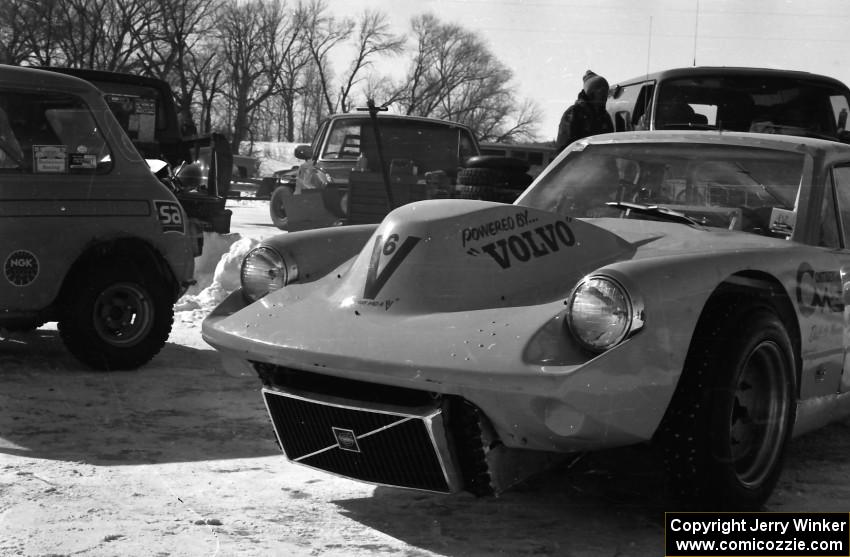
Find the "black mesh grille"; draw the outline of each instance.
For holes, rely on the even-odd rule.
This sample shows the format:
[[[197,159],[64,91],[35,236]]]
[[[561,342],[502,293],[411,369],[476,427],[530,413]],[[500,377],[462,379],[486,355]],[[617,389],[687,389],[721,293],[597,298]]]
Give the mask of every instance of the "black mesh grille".
[[[424,418],[335,406],[327,403],[299,398],[282,393],[263,391],[274,427],[287,457],[300,463],[348,477],[374,483],[434,491],[449,492],[450,488],[435,445]],[[334,429],[352,432],[357,438],[355,450],[340,449]]]

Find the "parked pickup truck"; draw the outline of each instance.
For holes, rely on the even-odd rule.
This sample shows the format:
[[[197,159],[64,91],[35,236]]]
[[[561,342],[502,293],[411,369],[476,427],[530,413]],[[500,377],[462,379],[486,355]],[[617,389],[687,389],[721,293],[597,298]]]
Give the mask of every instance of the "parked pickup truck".
[[[302,161],[293,180],[279,180],[271,194],[270,211],[272,222],[281,229],[294,230],[344,224],[377,223],[394,207],[422,199],[454,197],[512,202],[531,181],[528,162],[517,158],[483,155],[474,134],[467,126],[445,120],[381,113],[373,117],[362,112],[333,114],[319,128],[311,144],[298,146],[294,155]]]

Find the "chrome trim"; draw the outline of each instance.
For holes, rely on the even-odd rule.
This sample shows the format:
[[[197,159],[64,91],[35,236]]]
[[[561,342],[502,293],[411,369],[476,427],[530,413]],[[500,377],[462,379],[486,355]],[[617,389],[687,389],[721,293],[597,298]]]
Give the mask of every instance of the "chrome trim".
[[[355,440],[359,440],[402,424],[414,418],[406,417],[393,423],[361,435],[355,435]],[[310,458],[314,456],[335,448],[339,448],[343,450],[349,450],[341,447],[338,442],[336,443],[324,448],[291,460],[294,462],[299,462],[304,459]],[[339,429],[338,427],[333,429]],[[357,452],[362,452],[358,450]]]

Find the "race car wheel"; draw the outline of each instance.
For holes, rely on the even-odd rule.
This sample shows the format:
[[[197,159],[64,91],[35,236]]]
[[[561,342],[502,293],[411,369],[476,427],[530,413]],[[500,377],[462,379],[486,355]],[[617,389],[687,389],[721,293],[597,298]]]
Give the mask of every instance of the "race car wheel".
[[[78,274],[70,286],[69,294],[61,310],[58,325],[61,338],[71,353],[82,362],[96,369],[105,370],[135,369],[151,360],[163,347],[170,333],[173,319],[173,300],[162,280],[148,277],[133,264],[120,260],[94,266]]]
[[[280,229],[286,230],[288,224],[288,218],[283,203],[284,199],[292,194],[286,187],[278,187],[273,192],[270,198],[269,205],[270,214],[273,224]]]
[[[686,360],[684,372],[659,430],[668,480],[674,495],[707,510],[757,510],[767,500],[779,477],[785,449],[794,422],[796,385],[792,344],[784,327],[774,312],[765,306],[749,306],[742,310],[725,312],[725,318],[710,320],[706,327],[699,327]]]

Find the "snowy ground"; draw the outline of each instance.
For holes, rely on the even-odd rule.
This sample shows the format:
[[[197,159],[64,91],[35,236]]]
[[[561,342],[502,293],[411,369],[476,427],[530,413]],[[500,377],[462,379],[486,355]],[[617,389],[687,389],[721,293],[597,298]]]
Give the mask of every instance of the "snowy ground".
[[[202,317],[236,284],[239,256],[265,236],[279,232],[269,224],[267,204],[260,201],[232,201],[234,233],[207,241],[205,256],[198,261],[198,285],[179,302],[173,332],[164,350],[146,367],[134,372],[100,373],[85,369],[65,352],[53,323],[31,333],[0,337],[0,555],[45,556],[372,556],[641,556],[663,554],[663,512],[672,508],[662,499],[657,465],[646,451],[639,449],[612,451],[574,460],[499,497],[477,499],[470,495],[442,496],[366,485],[288,464],[277,449],[254,376],[232,376],[222,370],[216,353],[199,338]],[[767,511],[850,511],[850,419],[793,442],[785,471]]]

